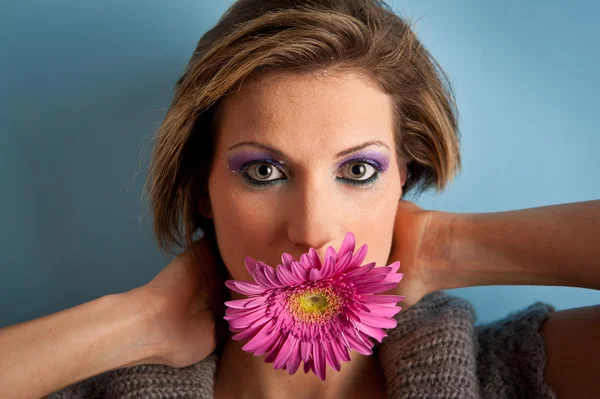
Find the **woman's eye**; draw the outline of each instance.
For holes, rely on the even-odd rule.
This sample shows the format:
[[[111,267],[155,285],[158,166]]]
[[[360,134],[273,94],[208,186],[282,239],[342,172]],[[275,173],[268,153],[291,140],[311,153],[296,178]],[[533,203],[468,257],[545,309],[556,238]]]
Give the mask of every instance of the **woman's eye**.
[[[377,174],[377,170],[371,165],[367,163],[361,162],[355,162],[349,164],[345,166],[344,170],[345,176],[342,176],[352,180],[356,180],[360,181],[365,180],[369,180]]]
[[[284,176],[277,168],[270,164],[265,162],[259,162],[253,164],[248,167],[246,172],[249,177],[257,181],[269,181],[278,179]]]

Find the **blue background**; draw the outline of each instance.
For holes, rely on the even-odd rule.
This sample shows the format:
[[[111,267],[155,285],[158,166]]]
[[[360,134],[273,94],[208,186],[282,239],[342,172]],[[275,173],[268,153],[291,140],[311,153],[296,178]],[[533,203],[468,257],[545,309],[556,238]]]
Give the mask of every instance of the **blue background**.
[[[157,250],[151,231],[151,215],[141,196],[153,135],[170,101],[173,87],[200,37],[220,17],[229,3],[220,1],[139,1],[105,0],[101,2],[6,0],[0,3],[0,326],[17,323],[70,307],[110,293],[122,292],[149,282],[171,259]],[[451,77],[458,97],[462,135],[463,171],[445,193],[422,196],[416,203],[426,208],[460,212],[493,212],[600,198],[600,171],[598,115],[600,86],[600,25],[596,24],[600,3],[591,1],[556,1],[408,0],[391,2],[396,9],[413,20],[419,36]],[[600,291],[573,288],[523,287],[478,287],[452,291],[474,302],[481,322],[494,320],[541,299],[561,309],[600,303]]]

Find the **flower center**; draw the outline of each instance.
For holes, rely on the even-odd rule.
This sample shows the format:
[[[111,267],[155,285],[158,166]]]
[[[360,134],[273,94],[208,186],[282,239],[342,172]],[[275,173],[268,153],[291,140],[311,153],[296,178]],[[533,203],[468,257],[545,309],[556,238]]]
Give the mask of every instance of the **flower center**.
[[[294,293],[290,297],[288,302],[290,313],[297,319],[306,323],[320,323],[328,321],[339,314],[343,301],[341,297],[330,288],[320,288],[314,287],[303,291]]]

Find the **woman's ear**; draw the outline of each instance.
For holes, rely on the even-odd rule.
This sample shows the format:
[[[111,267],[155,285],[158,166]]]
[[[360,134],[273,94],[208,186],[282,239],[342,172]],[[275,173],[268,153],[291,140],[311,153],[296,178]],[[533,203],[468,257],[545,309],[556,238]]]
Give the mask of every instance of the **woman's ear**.
[[[410,177],[410,173],[408,170],[408,166],[407,166],[409,162],[407,161],[405,156],[403,156],[399,158],[399,167],[401,183],[401,187],[404,187],[408,178]]]
[[[209,198],[205,197],[198,201],[198,210],[201,215],[206,218],[211,219],[213,218],[212,209]]]

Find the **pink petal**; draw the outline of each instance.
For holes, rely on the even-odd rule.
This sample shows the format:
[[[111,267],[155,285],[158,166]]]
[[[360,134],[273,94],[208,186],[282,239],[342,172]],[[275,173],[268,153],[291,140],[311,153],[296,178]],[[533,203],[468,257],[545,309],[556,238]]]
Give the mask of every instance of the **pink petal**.
[[[279,335],[276,341],[266,353],[265,362],[268,363],[273,363],[279,352],[280,351],[283,344],[284,340],[282,335]]]
[[[331,276],[335,273],[335,258],[330,256],[327,256],[325,260],[324,264],[320,271],[321,273],[322,278],[327,278]]]
[[[283,265],[288,267],[290,266],[292,262],[296,261],[296,259],[292,257],[293,256],[287,253],[283,253],[282,256],[282,261]]]
[[[252,258],[250,256],[246,256],[244,259],[244,263],[246,268],[250,275],[252,275],[256,266],[256,261]]]
[[[373,327],[363,323],[357,323],[356,326],[359,330],[372,337],[381,343],[382,339],[388,335],[382,330],[378,328]]]
[[[352,258],[352,254],[353,253],[349,252],[347,253],[341,257],[341,259],[336,261],[336,272],[339,273],[343,271],[350,265]]]
[[[357,287],[358,293],[362,295],[365,294],[373,294],[386,292],[398,286],[397,282],[392,283],[381,283],[369,284],[361,287]]]
[[[321,261],[318,254],[314,248],[310,248],[308,254],[308,256],[313,266],[320,269],[322,265],[321,266]]]
[[[366,265],[357,268],[347,273],[346,276],[347,279],[354,279],[358,277],[362,276],[370,272],[375,266],[376,264],[377,263],[373,262]]]
[[[301,362],[300,355],[300,341],[294,337],[293,338],[292,345],[292,349],[290,354],[288,358],[288,361],[286,365],[286,369],[290,375],[294,374],[297,370]]]
[[[279,265],[276,270],[276,274],[278,278],[284,285],[289,286],[290,286],[302,283],[303,281],[298,278],[286,267],[282,265]]]
[[[313,344],[313,354],[315,374],[322,380],[324,381],[326,376],[326,362],[324,350],[323,346],[318,341]]]
[[[353,334],[349,334],[345,337],[349,342],[351,348],[355,350],[359,353],[365,355],[370,355],[373,353],[371,349],[360,341],[351,335]]]
[[[301,360],[306,363],[310,360],[310,355],[312,351],[312,343],[309,341],[301,341],[300,344],[300,352]]]
[[[229,307],[237,309],[247,309],[256,307],[265,303],[269,296],[260,296],[260,297],[245,299],[226,301],[225,304]]]
[[[229,321],[230,326],[235,329],[244,329],[249,327],[255,322],[265,315],[265,308],[256,308],[258,309],[249,311],[245,315],[241,316],[224,316],[225,320]]]
[[[284,286],[278,278],[276,274],[275,269],[271,267],[267,267],[262,270],[265,276],[273,286],[279,287],[283,287]]]
[[[360,298],[364,302],[380,304],[391,304],[391,303],[395,304],[406,298],[406,296],[394,295],[365,295]]]
[[[253,272],[252,276],[258,285],[266,289],[270,289],[279,288],[272,281],[268,279],[266,275],[267,271],[270,267],[266,265],[261,267],[261,262],[257,262],[257,265]]]
[[[300,257],[300,261],[299,262],[305,269],[309,270],[316,267],[316,265],[314,264],[312,259],[306,254],[302,254]]]
[[[338,340],[331,340],[330,343],[331,344],[337,358],[346,361],[351,361],[350,354],[349,356],[348,349]]]
[[[312,269],[310,270],[309,279],[311,281],[316,281],[320,279],[321,279],[321,272],[317,269]]]
[[[337,254],[335,250],[332,246],[328,246],[328,247],[325,254],[325,260],[327,257],[331,257],[335,260],[337,258]]]
[[[243,281],[228,280],[224,283],[227,287],[236,292],[246,295],[258,295],[263,294],[266,290],[258,285],[257,284]]]
[[[346,235],[338,252],[336,260],[339,262],[346,253],[350,253],[351,256],[354,251],[355,247],[355,237],[353,233],[349,231]]]
[[[386,276],[386,277],[383,281],[383,282],[388,283],[398,283],[403,279],[404,275],[404,273],[395,273],[393,274],[391,273]]]
[[[335,352],[332,346],[330,340],[329,342],[325,342],[325,345],[324,345],[326,353],[326,357],[327,361],[335,371],[340,371],[341,367],[340,361]]]
[[[382,274],[376,275],[378,274],[374,274],[370,273],[365,276],[361,276],[360,278],[356,278],[352,281],[356,287],[363,286],[363,285],[379,283],[384,281],[386,277],[386,275]],[[356,269],[359,270],[361,269]]]
[[[231,337],[234,340],[244,340],[249,339],[255,336],[260,330],[264,325],[267,322],[272,319],[269,317],[263,317],[257,321],[251,326],[243,330],[237,334]]]
[[[391,317],[399,313],[402,308],[397,306],[387,306],[376,304],[366,304],[366,305],[370,311],[372,316],[376,316]]]
[[[390,268],[391,268],[391,273],[395,273],[399,270],[400,266],[400,261],[398,261],[386,266]]]
[[[291,270],[294,275],[299,279],[303,281],[305,281],[306,280],[308,276],[308,272],[307,271],[301,264],[297,262],[293,262],[291,266]]]
[[[397,321],[394,319],[392,319],[376,316],[364,314],[359,314],[362,322],[370,326],[377,328],[395,328],[397,325]]]
[[[308,373],[309,371],[314,370],[313,363],[312,359],[307,362],[304,363],[304,368],[303,366],[304,372],[304,373]]]
[[[279,336],[279,330],[275,329],[272,322],[267,322],[255,336],[242,347],[244,351],[252,353],[259,349],[265,345],[270,344]]]
[[[288,337],[283,344],[274,362],[274,369],[280,369],[287,364],[288,358],[292,352],[293,346],[292,341],[293,337]]]
[[[360,266],[366,257],[367,252],[368,248],[367,244],[363,244],[359,249],[354,255],[350,266],[348,267],[356,267]]]

